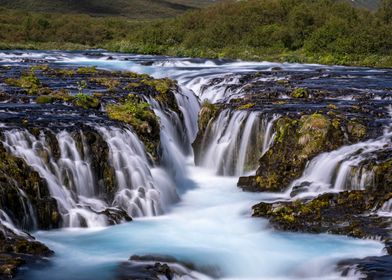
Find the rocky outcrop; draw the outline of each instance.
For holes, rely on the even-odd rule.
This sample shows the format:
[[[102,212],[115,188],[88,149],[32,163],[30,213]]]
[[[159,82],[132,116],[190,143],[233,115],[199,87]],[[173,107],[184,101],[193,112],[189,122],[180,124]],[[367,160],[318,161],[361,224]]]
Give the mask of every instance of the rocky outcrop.
[[[54,252],[43,244],[37,241],[31,236],[25,233],[17,234],[8,228],[0,224],[0,279],[9,279],[14,277],[17,273],[19,268],[24,265],[34,263],[41,260],[44,258],[52,256]]]
[[[238,182],[238,186],[248,191],[281,191],[288,187],[290,183],[301,175],[307,162],[320,153],[333,150],[350,141],[344,136],[348,134],[351,139],[361,139],[366,136],[366,127],[359,123],[351,124],[341,117],[331,116],[327,114],[314,113],[310,115],[304,115],[299,118],[284,116],[279,119],[276,123],[276,135],[272,147],[259,159],[259,165],[255,176],[247,177],[241,177]]]
[[[389,226],[392,221],[392,219],[387,217],[381,217],[374,214],[374,210],[379,209],[385,201],[389,200],[392,196],[392,192],[348,191],[337,193],[327,193],[310,200],[298,200],[287,202],[283,202],[267,203],[263,202],[253,206],[253,217],[266,217],[275,228],[282,230],[316,233],[326,233],[341,234],[361,238],[376,238],[384,240],[388,240],[390,236]]]

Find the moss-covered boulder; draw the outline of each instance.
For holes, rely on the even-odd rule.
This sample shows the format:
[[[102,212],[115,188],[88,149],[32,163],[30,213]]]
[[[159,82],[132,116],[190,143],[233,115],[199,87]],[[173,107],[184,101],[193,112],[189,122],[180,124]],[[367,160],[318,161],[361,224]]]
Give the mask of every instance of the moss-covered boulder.
[[[391,218],[374,215],[370,215],[373,211],[378,209],[383,203],[392,197],[392,192],[382,192],[362,191],[347,191],[339,193],[327,193],[310,200],[299,200],[288,202],[265,203],[263,202],[253,206],[253,217],[266,217],[275,228],[282,230],[317,233],[328,233],[348,235],[359,238],[379,238],[386,240],[390,237],[389,226],[392,221]]]
[[[298,119],[285,116],[279,119],[276,124],[276,134],[273,146],[261,157],[256,175],[251,177],[241,177],[237,185],[248,191],[280,191],[289,186],[290,182],[301,175],[307,162],[321,152],[329,151],[337,148],[344,144],[344,133],[339,124],[334,126],[334,120],[327,115],[315,113],[310,115],[304,115]]]
[[[160,140],[160,126],[158,118],[150,107],[150,105],[137,95],[129,94],[126,99],[119,103],[115,104],[110,104],[106,106],[107,113],[110,119],[123,122],[131,125],[144,143],[148,152],[156,159]]]

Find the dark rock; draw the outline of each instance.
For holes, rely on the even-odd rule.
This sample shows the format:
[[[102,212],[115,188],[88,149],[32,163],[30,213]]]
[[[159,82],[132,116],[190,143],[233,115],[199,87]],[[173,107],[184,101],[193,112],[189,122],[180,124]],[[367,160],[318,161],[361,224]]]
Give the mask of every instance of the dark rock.
[[[391,192],[387,193],[366,191],[347,191],[339,193],[327,193],[310,200],[285,201],[272,203],[267,203],[263,202],[253,206],[253,217],[265,217],[269,219],[271,223],[275,228],[283,230],[316,233],[324,233],[341,234],[361,238],[376,238],[384,240],[389,240],[390,234],[389,228],[392,218],[386,217],[379,217],[372,212],[379,207],[392,196]]]
[[[13,278],[17,274],[20,267],[27,264],[31,264],[41,260],[41,259],[52,256],[55,253],[43,244],[37,241],[30,235],[26,233],[17,234],[6,227],[0,224],[0,279],[6,279]]]
[[[387,280],[392,279],[392,256],[388,255],[387,256],[375,257],[369,257],[362,259],[351,259],[342,261],[338,263],[338,269],[342,274],[342,276],[347,276],[351,271],[360,272],[361,276],[360,280],[361,279],[366,279],[371,280],[369,279]]]
[[[0,145],[0,209],[6,212],[19,227],[29,230],[34,228],[33,220],[35,215],[38,228],[43,229],[57,228],[60,224],[61,218],[58,212],[56,200],[50,196],[49,190],[45,181],[21,159],[15,157],[6,151],[2,145]],[[33,213],[29,211],[28,203],[32,206]],[[24,196],[21,192],[25,194]]]
[[[177,277],[186,277],[192,279],[194,279],[195,268],[192,264],[180,262],[176,259],[172,257],[168,256],[153,256],[149,255],[145,256],[139,256],[135,255],[130,257],[129,261],[121,263],[117,272],[116,279],[121,280],[163,280],[161,279],[171,280]]]

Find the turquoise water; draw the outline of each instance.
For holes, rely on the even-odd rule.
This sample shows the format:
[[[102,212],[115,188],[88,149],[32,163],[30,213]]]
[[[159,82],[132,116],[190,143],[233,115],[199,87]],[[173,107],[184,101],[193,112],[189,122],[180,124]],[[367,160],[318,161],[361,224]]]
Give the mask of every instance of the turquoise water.
[[[273,195],[246,193],[239,190],[236,186],[237,178],[216,176],[201,168],[189,167],[190,178],[197,186],[184,194],[180,203],[174,206],[168,215],[152,218],[141,218],[129,223],[101,229],[79,229],[39,232],[34,235],[53,249],[56,253],[52,265],[44,269],[31,270],[27,275],[27,279],[48,279],[49,274],[51,279],[113,279],[117,265],[132,255],[157,254],[173,256],[180,260],[194,263],[197,268],[223,278],[244,279],[276,279],[313,278],[334,279],[338,277],[333,271],[335,263],[340,259],[352,257],[364,257],[370,255],[380,255],[383,247],[381,243],[373,241],[354,240],[350,238],[328,235],[317,235],[286,233],[277,232],[269,228],[267,221],[250,217],[250,209],[252,205],[261,200],[273,199]]]

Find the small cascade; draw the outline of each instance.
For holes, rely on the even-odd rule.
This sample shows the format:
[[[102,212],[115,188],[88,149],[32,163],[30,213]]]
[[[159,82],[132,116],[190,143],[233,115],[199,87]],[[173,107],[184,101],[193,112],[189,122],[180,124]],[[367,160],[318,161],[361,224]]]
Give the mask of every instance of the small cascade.
[[[128,129],[97,127],[96,129],[100,132],[108,144],[110,152],[110,160],[115,172],[118,190],[113,201],[113,205],[125,210],[129,215],[134,217],[147,216],[162,214],[168,203],[172,203],[178,199],[174,184],[170,181],[170,177],[161,169],[150,172],[151,168],[149,164],[142,144],[134,133]]]
[[[368,188],[373,187],[373,179],[374,175],[372,170],[368,170],[363,164],[367,160],[372,158],[378,151],[382,151],[392,147],[392,135],[391,124],[384,131],[383,135],[376,139],[366,141],[347,146],[342,147],[334,151],[321,154],[316,157],[308,164],[301,177],[293,182],[287,192],[289,194],[296,195],[311,196],[326,192],[338,192],[346,190],[362,190]]]
[[[243,86],[238,86],[240,83],[240,76],[230,76],[212,76],[207,78],[203,77],[199,77],[194,79],[187,84],[187,87],[191,89],[199,96],[200,100],[208,100],[212,103],[227,101],[231,98],[235,98],[241,96]]]
[[[45,179],[48,185],[51,196],[57,200],[60,213],[65,227],[70,227],[81,226],[83,222],[88,226],[102,226],[106,225],[106,220],[103,215],[96,214],[92,210],[102,210],[107,207],[106,203],[102,201],[92,204],[82,198],[93,198],[95,184],[89,160],[83,157],[77,147],[74,139],[69,132],[63,131],[57,134],[57,138],[59,158],[49,143],[49,140],[43,132],[37,137],[25,130],[13,129],[15,130],[4,131],[4,145],[14,155],[22,158],[36,171]]]
[[[187,180],[187,172],[186,168],[187,160],[187,155],[191,155],[192,151],[190,140],[188,137],[189,133],[186,127],[184,127],[183,123],[178,114],[168,109],[163,108],[163,106],[154,99],[150,98],[146,98],[151,107],[160,120],[161,128],[160,136],[161,150],[161,163],[173,177],[176,183],[178,183],[181,187]]]
[[[279,119],[280,115],[278,114],[274,114],[270,120],[266,119],[263,119],[263,126],[265,129],[265,131],[263,140],[262,153],[260,154],[264,155],[269,149],[272,146],[275,134],[274,130],[274,126],[275,122]]]
[[[198,130],[197,123],[198,117],[198,113],[200,109],[200,104],[197,98],[193,92],[185,87],[181,87],[179,92],[175,92],[175,97],[180,110],[184,118],[184,124],[185,124],[189,142],[192,143],[196,136]]]
[[[377,214],[381,216],[385,216],[392,217],[392,198],[388,200],[387,200],[378,211]]]
[[[27,224],[28,225],[31,225],[31,228],[36,229],[37,229],[37,222],[33,207],[30,201],[30,200],[26,194],[22,189],[18,188],[18,193],[19,191],[21,204],[23,206],[24,218],[21,224],[23,229],[24,228],[28,228]]]
[[[35,136],[25,129],[16,129],[4,131],[4,145],[12,154],[23,159],[46,180],[51,196],[57,200],[64,227],[78,227],[82,226],[93,227],[105,226],[118,220],[112,220],[109,214],[117,209],[123,210],[131,217],[159,215],[163,212],[169,204],[178,200],[175,185],[165,170],[151,167],[145,153],[144,146],[133,132],[128,128],[103,127],[99,126],[92,130],[95,135],[101,135],[104,142],[98,145],[108,144],[110,165],[114,172],[114,191],[113,196],[106,190],[108,186],[102,185],[102,174],[94,166],[100,165],[92,161],[94,152],[86,140],[85,134],[81,131],[73,133],[63,131],[56,133],[54,138],[48,135],[54,135],[52,131],[41,132],[39,136]],[[25,212],[32,212],[31,206],[24,201]],[[25,197],[21,189],[21,197]]]
[[[227,109],[220,113],[216,121],[209,125],[203,138],[202,147],[205,147],[205,152],[202,158],[201,165],[214,169],[219,175],[234,175],[239,176],[255,168],[258,160],[272,142],[273,136],[273,122],[277,119],[277,115],[270,118],[262,116],[258,112],[234,111]]]
[[[25,237],[29,237],[30,236],[17,228],[14,224],[12,220],[7,214],[6,212],[1,209],[0,210],[0,231],[6,236],[8,235],[8,231],[9,231],[16,235]]]

